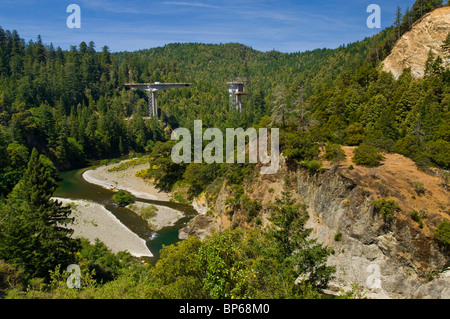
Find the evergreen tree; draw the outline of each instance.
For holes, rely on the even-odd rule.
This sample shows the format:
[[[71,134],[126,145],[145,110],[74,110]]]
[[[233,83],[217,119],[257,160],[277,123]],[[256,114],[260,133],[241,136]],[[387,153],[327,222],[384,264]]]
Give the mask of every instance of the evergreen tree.
[[[450,32],[449,32],[441,47],[442,47],[442,48],[444,52],[447,56],[448,58],[450,55]]]
[[[400,38],[401,34],[400,32],[401,28],[402,17],[401,8],[398,6],[397,6],[395,18],[394,23],[395,28],[396,26],[397,32],[397,38]]]
[[[299,205],[293,195],[286,182],[281,198],[277,198],[273,210],[271,220],[274,226],[270,232],[278,247],[280,262],[290,265],[289,269],[292,281],[300,281],[300,285],[296,286],[300,290],[305,287],[312,287],[316,289],[322,289],[326,288],[335,270],[335,267],[326,266],[326,262],[330,253],[329,249],[310,237],[312,230],[305,227],[307,221],[309,216],[305,205]],[[299,291],[300,295],[305,292]]]
[[[281,122],[283,129],[286,125],[286,121],[292,111],[289,107],[286,100],[287,96],[286,89],[283,85],[279,84],[275,90],[274,103],[272,111],[272,124],[278,124]]]
[[[32,277],[47,277],[51,271],[58,265],[68,266],[75,259],[73,254],[78,248],[78,241],[69,237],[73,231],[65,227],[74,219],[68,217],[72,211],[67,207],[62,207],[62,204],[51,199],[57,185],[53,177],[54,173],[51,162],[44,156],[39,156],[37,150],[33,149],[27,168],[22,178],[10,194],[4,207],[2,214],[0,233],[0,258],[4,259],[12,264],[23,268],[26,274]]]

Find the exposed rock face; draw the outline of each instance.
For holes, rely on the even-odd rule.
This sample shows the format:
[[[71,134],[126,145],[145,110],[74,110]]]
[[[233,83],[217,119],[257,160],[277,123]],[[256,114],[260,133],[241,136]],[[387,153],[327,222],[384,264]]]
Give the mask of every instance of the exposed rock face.
[[[212,232],[219,229],[219,224],[212,218],[208,216],[204,215],[198,215],[187,224],[187,226],[179,230],[178,238],[182,240],[192,236],[201,239],[211,236]]]
[[[339,294],[339,289],[351,290],[353,284],[357,284],[367,298],[391,298],[395,299],[412,298],[450,298],[450,253],[448,248],[440,246],[433,238],[432,232],[440,221],[448,218],[449,199],[446,192],[437,188],[438,178],[434,176],[425,177],[413,167],[412,161],[396,154],[387,154],[383,166],[375,170],[357,167],[350,171],[346,169],[351,163],[352,148],[346,147],[347,160],[341,164],[341,168],[327,168],[325,172],[312,176],[305,170],[292,170],[287,167],[284,157],[280,156],[280,171],[273,175],[261,175],[246,186],[246,192],[253,200],[257,200],[265,207],[280,195],[285,179],[289,180],[296,197],[307,205],[310,218],[306,226],[313,229],[312,236],[335,251],[328,259],[328,264],[336,266],[335,278],[329,286],[329,293]],[[213,230],[220,230],[236,223],[237,212],[230,223],[226,211],[226,199],[231,193],[223,186],[214,203],[215,216],[199,215],[188,224],[179,234],[180,240],[192,236],[203,238],[210,236]],[[373,194],[371,183],[366,179],[373,179],[372,172],[377,174],[376,183],[384,182],[384,178],[402,179],[404,183],[395,183],[390,179],[386,180],[393,197],[401,204],[403,212],[396,214],[394,220],[388,224],[380,214],[374,211],[373,200],[379,198]],[[419,229],[408,214],[414,206],[409,206],[411,200],[402,191],[409,179],[423,181],[429,191],[434,190],[429,198],[420,198],[421,203],[426,203],[429,210],[425,229]],[[259,216],[264,227],[268,222],[263,209]],[[341,233],[341,240],[335,240],[336,233]],[[413,204],[422,206],[416,198]],[[394,166],[401,166],[401,169],[394,170]],[[239,221],[237,225],[246,226]],[[433,200],[437,205],[430,205]]]
[[[448,66],[450,61],[445,59],[441,46],[450,31],[450,7],[444,7],[435,10],[416,22],[412,27],[410,31],[406,32],[397,42],[392,50],[391,54],[383,61],[383,70],[387,72],[392,72],[396,79],[400,76],[404,69],[410,67],[413,77],[424,77],[425,65],[430,49],[436,56],[440,55]]]

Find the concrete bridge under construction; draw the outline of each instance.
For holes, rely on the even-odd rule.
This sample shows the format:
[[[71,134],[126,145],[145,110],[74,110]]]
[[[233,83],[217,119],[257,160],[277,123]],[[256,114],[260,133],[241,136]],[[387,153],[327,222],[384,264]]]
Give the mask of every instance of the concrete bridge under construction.
[[[191,83],[164,83],[156,82],[154,83],[129,83],[125,84],[125,88],[132,89],[140,89],[144,90],[148,92],[149,100],[149,109],[150,117],[158,118],[157,92],[163,90],[171,89],[176,88],[182,88],[191,86]]]

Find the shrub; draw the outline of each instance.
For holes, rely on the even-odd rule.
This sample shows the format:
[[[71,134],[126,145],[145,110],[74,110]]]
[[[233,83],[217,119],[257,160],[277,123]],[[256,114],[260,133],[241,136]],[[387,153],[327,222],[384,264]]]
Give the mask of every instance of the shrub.
[[[371,145],[363,144],[360,145],[360,146],[355,149],[353,158],[352,159],[355,164],[368,167],[373,167],[380,166],[381,162],[384,158],[379,152],[377,148]]]
[[[124,207],[135,202],[135,197],[131,194],[123,190],[119,190],[113,197],[114,202],[121,207]]]
[[[8,289],[19,288],[21,289],[23,286],[22,278],[22,274],[21,270],[18,270],[12,266],[6,263],[2,260],[0,260],[0,299],[2,299],[2,294],[8,290]]]
[[[100,166],[107,166],[109,164],[109,160],[108,159],[104,159],[100,161]]]
[[[356,122],[350,125],[349,125],[345,131],[346,133],[345,143],[350,146],[356,146],[360,144],[365,138],[366,137],[366,133],[363,125],[359,123]]]
[[[144,164],[147,164],[149,160],[148,161],[148,157],[140,157],[138,158],[122,162],[119,164],[109,169],[108,168],[108,172],[117,172],[126,170],[131,167],[133,167]]]
[[[420,216],[419,212],[418,212],[415,210],[413,210],[410,214],[411,217],[414,221],[418,223],[420,228],[423,228],[423,222]]]
[[[198,195],[211,183],[215,180],[219,173],[220,165],[213,163],[214,164],[198,163],[190,163],[187,167],[183,175],[183,178],[189,186],[189,194],[191,198]]]
[[[389,187],[382,183],[378,183],[374,185],[377,188],[378,192],[378,193],[381,197],[385,197],[390,195],[391,191],[390,193]]]
[[[448,221],[443,221],[437,228],[436,232],[434,233],[434,237],[440,242],[446,245],[450,245],[450,222]]]
[[[450,168],[450,143],[446,141],[442,140],[432,141],[427,143],[426,148],[426,155],[429,157],[433,164],[437,165],[439,167],[446,169]]]
[[[426,190],[423,183],[419,182],[415,182],[414,184],[413,182],[413,186],[415,190],[419,196],[424,195]]]
[[[241,205],[247,216],[247,222],[249,222],[258,215],[262,208],[261,204],[257,201],[254,201],[250,199],[247,195],[243,195],[241,201]]]
[[[311,160],[317,158],[320,152],[319,149],[319,145],[315,141],[312,136],[309,132],[298,131],[292,132],[286,132],[282,131],[280,138],[282,150],[283,155],[286,156],[287,161],[293,163],[306,160]]]
[[[394,145],[393,150],[395,152],[410,158],[414,159],[416,155],[420,153],[423,149],[423,143],[420,139],[419,137],[412,135],[406,135],[405,137],[401,139]]]
[[[393,200],[386,200],[385,198],[381,198],[381,199],[373,201],[372,203],[377,213],[381,214],[385,219],[389,221],[393,219],[395,211],[396,212],[400,212],[401,210],[398,204]]]
[[[149,168],[141,170],[140,170],[136,172],[135,176],[141,178],[146,178],[148,175]]]
[[[334,238],[335,242],[336,240],[337,242],[342,240],[342,233],[338,230],[335,235]]]
[[[148,206],[141,208],[140,212],[142,217],[145,219],[149,219],[154,217],[157,215],[158,209],[155,205],[151,205],[149,206]]]
[[[300,166],[307,169],[309,172],[312,175],[318,172],[322,172],[323,171],[322,164],[320,161],[316,160],[312,160],[310,161],[304,161],[300,163]]]

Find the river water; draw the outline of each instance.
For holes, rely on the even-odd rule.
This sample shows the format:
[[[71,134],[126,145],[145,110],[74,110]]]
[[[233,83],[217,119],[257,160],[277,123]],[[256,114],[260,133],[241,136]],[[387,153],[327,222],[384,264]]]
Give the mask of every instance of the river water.
[[[69,171],[59,172],[59,178],[58,187],[54,194],[55,197],[67,198],[77,200],[87,200],[95,202],[102,205],[121,221],[121,222],[140,237],[146,241],[147,246],[154,256],[148,259],[154,264],[159,258],[160,249],[165,245],[173,244],[179,241],[178,236],[178,231],[185,226],[188,221],[194,217],[197,213],[192,206],[183,204],[165,201],[158,201],[139,198],[137,196],[136,200],[157,205],[169,207],[180,211],[184,213],[184,217],[178,221],[174,226],[164,228],[156,232],[151,231],[147,226],[147,222],[134,212],[126,208],[117,206],[112,199],[114,192],[97,185],[89,183],[83,179],[82,174],[92,168],[85,168]]]

